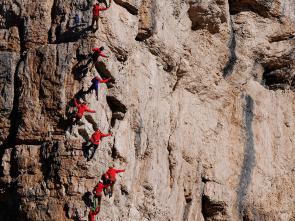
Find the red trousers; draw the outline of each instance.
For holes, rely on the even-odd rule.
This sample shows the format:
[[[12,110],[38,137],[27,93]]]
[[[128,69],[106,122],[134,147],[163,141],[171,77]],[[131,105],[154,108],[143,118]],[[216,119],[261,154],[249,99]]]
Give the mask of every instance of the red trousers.
[[[95,219],[95,215],[97,215],[98,214],[100,210],[100,206],[98,206],[95,211],[91,210],[90,210],[89,214],[88,218],[89,216],[89,221],[94,221]]]

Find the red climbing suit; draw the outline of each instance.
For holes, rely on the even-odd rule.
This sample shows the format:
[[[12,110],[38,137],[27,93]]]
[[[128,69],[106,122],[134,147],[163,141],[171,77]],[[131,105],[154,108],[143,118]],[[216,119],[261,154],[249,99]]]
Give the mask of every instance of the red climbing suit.
[[[92,80],[94,81],[98,81],[100,83],[106,83],[110,80],[112,79],[110,78],[104,80],[99,78],[100,77],[96,77]]]
[[[95,111],[90,109],[88,109],[87,105],[83,104],[78,104],[77,100],[75,98],[74,100],[74,104],[77,108],[78,110],[76,115],[78,118],[82,118],[82,117],[85,111],[86,112],[95,113]]]
[[[95,221],[95,215],[97,215],[100,211],[100,206],[98,206],[94,211],[90,210],[89,215],[88,214],[89,221]]]
[[[116,174],[121,172],[125,172],[125,170],[118,170],[114,168],[110,167],[106,173],[104,174],[105,178],[109,179],[110,181],[115,182],[116,180]]]
[[[91,143],[97,145],[99,144],[101,138],[104,137],[111,136],[111,134],[105,134],[101,133],[98,129],[97,131],[95,131],[92,135],[90,139]]]
[[[94,78],[93,78],[91,82],[92,82],[92,84],[91,89],[95,89],[95,91],[98,91],[98,87],[99,83],[106,83],[112,79],[110,78],[104,80],[99,78],[100,77],[96,77]]]
[[[102,193],[103,189],[108,187],[108,185],[104,185],[102,184],[104,183],[100,182],[95,186],[94,190],[95,196],[98,197],[102,195]]]
[[[98,48],[93,48],[92,50],[93,52],[99,54],[97,55],[104,57],[108,57]]]
[[[94,17],[98,17],[99,16],[99,12],[102,11],[109,9],[107,8],[101,7],[97,4],[93,5],[93,15]]]

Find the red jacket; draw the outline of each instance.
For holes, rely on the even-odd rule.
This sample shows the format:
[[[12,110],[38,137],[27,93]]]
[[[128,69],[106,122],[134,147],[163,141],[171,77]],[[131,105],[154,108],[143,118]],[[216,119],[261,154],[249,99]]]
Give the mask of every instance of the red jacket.
[[[75,98],[74,100],[74,104],[77,108],[78,110],[77,115],[79,118],[83,118],[82,117],[84,113],[84,112],[88,112],[92,113],[96,112],[94,110],[88,109],[87,105],[83,104],[78,104],[77,100]]]
[[[105,173],[108,177],[109,180],[114,181],[116,180],[116,174],[121,172],[125,172],[125,170],[118,170],[114,168],[110,167],[106,173]]]
[[[96,196],[100,196],[103,190],[103,189],[108,187],[108,185],[103,185],[103,183],[99,182],[95,187],[94,191],[95,195]]]
[[[92,51],[94,52],[99,54],[97,55],[104,57],[108,57],[98,48],[93,48]]]
[[[98,15],[99,17],[99,12],[102,11],[106,10],[109,8],[105,8],[98,6],[100,5],[95,4],[94,6],[93,4],[93,16],[97,17]]]
[[[90,140],[92,144],[98,145],[100,140],[101,140],[102,136],[103,137],[111,136],[111,134],[104,134],[102,133],[98,130],[94,132],[91,137]]]
[[[112,79],[110,78],[104,80],[98,77],[96,77],[92,80],[98,81],[100,83],[106,83],[110,80]]]

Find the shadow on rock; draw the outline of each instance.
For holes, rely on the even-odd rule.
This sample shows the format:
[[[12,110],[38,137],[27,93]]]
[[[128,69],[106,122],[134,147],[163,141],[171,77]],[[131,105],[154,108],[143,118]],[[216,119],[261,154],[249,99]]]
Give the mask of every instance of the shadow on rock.
[[[83,28],[84,24],[80,24],[69,28],[67,31],[63,32],[61,32],[61,28],[60,26],[56,28],[56,37],[57,35],[56,43],[62,43],[75,42],[82,38],[86,38],[87,36],[87,32],[92,30],[91,26],[90,26]]]
[[[93,206],[92,203],[93,205],[92,200],[92,196],[91,192],[87,191],[82,197],[82,199],[87,207],[92,207]]]

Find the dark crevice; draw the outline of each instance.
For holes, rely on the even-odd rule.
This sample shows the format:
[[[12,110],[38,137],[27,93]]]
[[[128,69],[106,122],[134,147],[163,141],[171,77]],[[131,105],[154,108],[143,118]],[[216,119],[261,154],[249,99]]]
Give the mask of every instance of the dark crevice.
[[[112,82],[113,84],[115,83],[115,79],[111,73],[107,68],[105,63],[101,61],[99,61],[98,63],[97,61],[96,67],[95,65],[97,71],[102,78],[104,79],[111,78],[111,80],[106,84],[108,88],[112,88],[113,87]]]
[[[206,184],[208,182],[213,180],[210,180],[210,179],[203,176],[201,178],[202,182]]]
[[[242,221],[252,221],[252,218],[251,220],[247,214],[245,214],[244,216],[243,214]]]
[[[93,204],[92,203],[92,198],[91,200],[92,196],[91,192],[87,191],[82,197],[82,199],[86,206],[90,208],[90,206],[91,208]],[[68,205],[67,206],[68,208]]]
[[[245,199],[247,192],[249,186],[251,182],[252,171],[254,166],[255,166],[255,161],[254,138],[252,126],[253,118],[253,100],[250,96],[246,94],[245,96],[243,93],[242,98],[244,99],[245,103],[243,107],[243,123],[242,134],[243,132],[245,139],[244,150],[244,154],[243,165],[242,163],[240,178],[237,190],[237,206],[238,214],[239,214],[241,218],[243,213],[245,203]]]
[[[184,208],[183,221],[189,221],[189,215],[190,209],[192,205],[192,200],[191,196],[185,196],[185,199],[186,203]]]
[[[112,151],[111,156],[113,159],[117,159],[118,157],[118,152],[115,146],[115,139],[114,137],[113,145],[111,151]]]
[[[58,44],[61,43],[65,43],[76,42],[82,38],[87,38],[87,36],[88,32],[92,30],[91,26],[81,28],[81,26],[69,27],[67,31],[63,32],[62,33],[59,25],[56,29],[56,42],[53,42]]]
[[[112,112],[120,112],[125,114],[127,111],[127,109],[125,105],[116,98],[113,96],[108,96],[106,97],[107,101],[107,102]]]
[[[40,156],[41,170],[45,181],[46,183],[49,179],[53,179],[53,180],[55,184],[59,184],[61,183],[58,175],[58,168],[59,164],[56,159],[58,152],[58,150],[59,146],[57,142],[53,143],[54,142],[49,142],[47,143],[43,143],[40,147]]]
[[[173,93],[175,91],[179,83],[180,78],[178,76],[176,82],[174,85],[172,89]]]
[[[115,54],[116,57],[119,62],[123,62],[123,63],[127,61],[128,57],[128,53],[125,49],[114,46],[110,46],[111,51]]]
[[[22,115],[19,109],[19,103],[21,83],[19,79],[18,73],[20,68],[20,66],[24,59],[24,56],[21,56],[16,66],[14,77],[14,90],[13,107],[11,113],[9,117],[10,123],[9,133],[7,138],[3,142],[3,143],[0,147],[0,159],[2,160],[6,149],[12,149],[10,157],[10,176],[13,178],[17,177],[18,173],[17,168],[18,166],[16,156],[16,147],[17,143],[16,140],[19,127],[21,124]],[[16,220],[25,220],[19,209],[20,207],[20,197],[16,190],[17,190],[17,181],[13,179],[11,183],[7,184],[8,183],[0,183],[0,215],[1,219],[6,220],[10,220],[12,216]],[[3,177],[3,169],[1,166],[0,176]]]
[[[170,142],[170,138],[169,136],[168,147],[167,145],[168,156],[169,170],[170,184],[170,188],[172,188],[174,183],[174,178],[175,164],[175,160],[173,156],[172,149],[172,147],[170,145],[169,140]]]
[[[153,35],[153,31],[150,29],[146,29],[142,28],[140,33],[138,33],[135,39],[137,41],[143,41],[147,39]]]
[[[24,140],[19,138],[17,138],[15,142],[16,142],[16,145],[40,145],[44,142],[37,139],[28,139]]]
[[[219,215],[220,214],[224,216],[227,212],[226,211],[226,205],[224,202],[220,201],[213,201],[207,196],[203,194],[202,197],[201,201],[202,203],[202,212],[205,221],[210,220],[215,220],[214,217]]]
[[[86,114],[85,117],[86,120],[91,124],[92,124],[93,129],[95,132],[98,128],[98,125],[95,121],[91,115]]]
[[[134,15],[138,15],[138,9],[134,6],[123,0],[124,1],[120,0],[114,0],[114,2],[127,10],[130,14]]]
[[[11,220],[22,221],[26,220],[25,215],[20,212],[19,208],[21,203],[21,199],[18,193],[17,192],[18,187],[16,182],[12,182],[9,186],[2,186],[1,182],[0,184],[0,214],[1,220],[5,221],[6,220]]]
[[[53,38],[52,34],[53,36],[52,29],[52,24],[54,24],[54,20],[57,14],[56,10],[57,2],[58,1],[54,0],[51,10],[51,27],[49,31],[48,32],[48,41],[49,43],[53,43]]]
[[[121,161],[121,162],[125,162],[126,164],[126,159],[120,155],[116,147],[115,146],[115,139],[114,137],[113,145],[111,151],[111,156],[113,160],[117,160],[117,159]]]
[[[115,97],[113,96],[106,96],[106,99],[109,106],[112,112],[111,126],[113,127],[115,125],[115,121],[118,120],[123,120],[127,111],[127,107],[120,101]]]
[[[269,42],[271,43],[280,42],[282,41],[293,40],[295,36],[293,35],[295,34],[282,34],[284,35],[273,36],[269,37]]]
[[[129,192],[127,186],[121,185],[120,190],[121,190],[121,194],[127,196],[129,195]]]
[[[271,10],[273,1],[271,0],[270,2],[269,0],[265,1],[247,0],[229,0],[229,2],[230,14],[233,15],[240,13],[240,12],[251,11],[263,17],[267,17],[271,16]]]
[[[180,81],[184,76],[186,72],[187,71],[184,71],[180,70],[179,66],[176,73],[176,76],[177,78],[175,83],[172,89],[173,93],[175,91],[178,86]]]
[[[167,60],[163,59],[164,65],[163,66],[163,70],[169,73],[173,71],[174,67],[175,67],[173,63],[171,63],[171,59],[169,60]]]
[[[93,63],[93,54],[91,53],[85,54],[80,52],[80,51],[79,47],[76,51],[76,57],[77,63],[73,66],[72,71],[75,80],[80,81],[85,77],[86,77],[89,70],[89,64]]]
[[[230,18],[230,37],[228,45],[230,56],[229,54],[229,58],[223,70],[223,77],[226,77],[232,74],[233,70],[237,60],[236,51],[235,53],[236,46],[236,42],[235,31],[234,31],[232,18]]]
[[[21,18],[18,22],[17,26],[18,28],[20,43],[21,53],[24,53],[27,49],[25,43],[26,45],[25,38],[25,26],[23,18],[22,20]]]
[[[12,148],[16,147],[17,141],[16,143],[17,137],[18,129],[21,124],[22,114],[19,110],[19,103],[21,83],[18,76],[18,72],[20,67],[21,62],[23,62],[24,58],[22,55],[16,66],[15,72],[14,75],[14,90],[13,107],[11,113],[9,117],[10,123],[9,133],[7,138],[6,139],[0,147],[0,158],[1,160],[4,154],[5,150],[5,149]]]
[[[283,68],[277,67],[273,67],[265,66],[261,84],[263,85],[268,89],[272,90],[276,90],[280,89],[283,90],[291,88],[293,90],[295,90],[295,75],[290,67],[281,67]]]
[[[75,80],[80,81],[85,77],[86,77],[89,69],[87,63],[86,65],[84,61],[84,63],[79,62],[73,67],[72,71]]]

